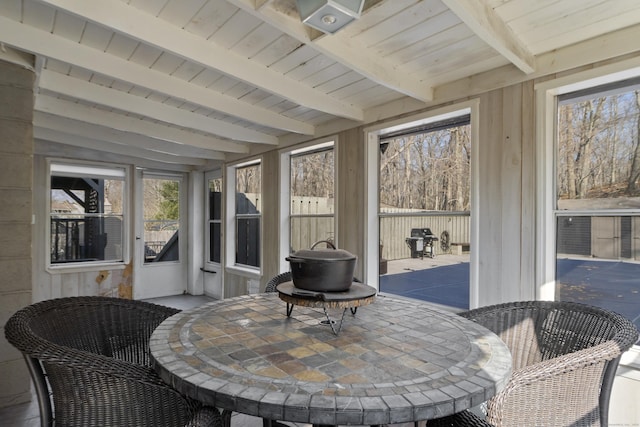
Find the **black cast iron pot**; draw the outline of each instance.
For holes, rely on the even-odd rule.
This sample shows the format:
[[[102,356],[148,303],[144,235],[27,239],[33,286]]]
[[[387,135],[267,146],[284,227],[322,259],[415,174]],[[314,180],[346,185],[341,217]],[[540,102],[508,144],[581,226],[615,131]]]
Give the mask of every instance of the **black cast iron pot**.
[[[290,262],[291,273],[294,286],[301,289],[318,292],[336,292],[348,290],[352,283],[357,257],[345,250],[337,249],[330,241],[318,241],[308,250],[298,250],[285,259]],[[313,249],[320,243],[325,243],[333,249]]]

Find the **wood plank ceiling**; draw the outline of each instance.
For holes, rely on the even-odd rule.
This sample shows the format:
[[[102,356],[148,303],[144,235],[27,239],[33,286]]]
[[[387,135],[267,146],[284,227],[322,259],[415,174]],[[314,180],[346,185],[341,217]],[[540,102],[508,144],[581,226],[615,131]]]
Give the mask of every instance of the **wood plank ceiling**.
[[[294,0],[1,0],[0,5],[0,42],[6,47],[35,55],[38,80],[34,128],[38,151],[64,155],[80,148],[97,153],[98,158],[136,159],[136,164],[180,170],[216,167],[221,162],[266,147],[308,139],[398,113],[397,106],[408,103],[415,108],[444,101],[461,86],[471,93],[491,81],[505,84],[620,55],[640,52],[640,1],[627,0],[366,0],[362,17],[333,35],[326,35],[301,24]]]

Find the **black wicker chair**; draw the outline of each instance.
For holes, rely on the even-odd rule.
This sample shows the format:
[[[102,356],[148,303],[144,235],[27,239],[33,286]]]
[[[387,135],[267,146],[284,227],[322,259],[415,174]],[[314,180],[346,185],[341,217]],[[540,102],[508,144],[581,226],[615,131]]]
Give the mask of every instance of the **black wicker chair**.
[[[40,408],[41,426],[221,426],[221,419],[217,409],[204,406],[181,395],[161,380],[151,366],[148,345],[151,334],[163,320],[180,311],[145,302],[103,297],[73,297],[44,301],[22,308],[10,318],[5,327],[5,334],[8,341],[23,353],[35,386]]]
[[[608,426],[609,399],[617,367],[622,353],[631,347],[638,338],[638,332],[632,322],[620,315],[600,308],[569,302],[538,302],[509,303],[481,308],[461,313],[465,317],[479,323],[499,335],[511,350],[513,363],[513,375],[503,390],[487,402],[487,416],[485,421],[468,411],[464,413],[427,422],[427,427],[476,426],[547,426],[553,427]]]

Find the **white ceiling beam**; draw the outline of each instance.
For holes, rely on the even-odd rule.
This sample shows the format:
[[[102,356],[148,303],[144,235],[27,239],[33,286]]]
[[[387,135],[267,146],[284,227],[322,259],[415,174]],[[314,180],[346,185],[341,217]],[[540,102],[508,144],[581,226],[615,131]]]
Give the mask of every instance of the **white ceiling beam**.
[[[42,57],[51,58],[103,75],[203,107],[214,110],[271,128],[280,129],[302,134],[313,135],[315,131],[314,126],[253,105],[171,76],[55,35],[0,16],[0,40],[7,44]]]
[[[68,130],[50,129],[38,126],[34,126],[33,130],[34,134],[34,138],[68,145],[122,155],[145,159],[163,163],[178,164],[197,166],[203,166],[209,163],[204,159],[175,156],[127,146],[71,134]]]
[[[451,10],[480,38],[508,60],[524,73],[530,74],[536,71],[536,60],[525,45],[495,12],[490,6],[486,0],[443,0],[443,3]]]
[[[57,115],[83,122],[109,127],[120,131],[132,133],[170,142],[180,146],[198,148],[223,152],[242,153],[249,153],[248,145],[194,133],[149,121],[87,106],[41,94],[37,94],[34,110],[41,112]]]
[[[222,161],[212,161],[204,166],[195,166],[191,165],[160,162],[142,158],[94,150],[87,148],[69,145],[50,140],[45,140],[38,138],[34,138],[34,154],[48,157],[71,158],[100,162],[107,162],[121,164],[130,164],[142,168],[181,172],[189,172],[195,170],[214,170],[221,166]]]
[[[278,142],[276,137],[258,132],[189,111],[162,104],[145,98],[102,86],[86,81],[45,70],[40,77],[40,88],[49,91],[103,106],[139,115],[143,115],[153,119],[158,120],[181,127],[190,128],[203,132],[244,141],[274,144]]]
[[[306,44],[322,54],[340,63],[348,68],[377,83],[413,98],[426,102],[433,99],[433,89],[429,83],[403,74],[397,64],[379,57],[365,46],[354,41],[351,37],[346,36],[348,28],[332,35],[322,35],[314,39],[312,35],[318,33],[310,31],[308,26],[304,25],[299,19],[280,12],[273,7],[254,7],[253,0],[227,0],[228,2],[257,17],[301,42]]]
[[[364,114],[362,109],[332,97],[322,92],[272,70],[194,34],[188,32],[150,14],[144,12],[118,0],[102,0],[98,2],[89,2],[85,0],[38,0],[56,8],[90,21],[119,33],[176,55],[184,59],[221,72],[241,81],[309,108],[358,121],[362,121]]]
[[[177,144],[161,140],[157,140],[146,136],[121,131],[110,128],[108,125],[97,125],[79,121],[55,114],[34,111],[34,125],[43,128],[65,131],[71,134],[83,137],[97,139],[103,141],[174,156],[190,157],[215,160],[225,160],[225,154],[218,151],[209,150]]]

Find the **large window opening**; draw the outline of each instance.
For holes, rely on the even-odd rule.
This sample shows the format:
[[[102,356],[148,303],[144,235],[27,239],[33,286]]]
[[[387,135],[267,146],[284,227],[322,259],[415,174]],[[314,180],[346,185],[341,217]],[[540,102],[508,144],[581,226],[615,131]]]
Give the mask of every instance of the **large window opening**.
[[[293,152],[290,157],[290,252],[311,248],[314,243],[320,241],[328,241],[334,243],[334,201],[335,181],[334,154],[333,143],[314,146],[306,149]]]
[[[222,203],[223,185],[222,178],[208,179],[208,216],[207,220],[208,230],[207,260],[209,262],[221,264],[222,232]]]
[[[236,265],[252,267],[260,267],[261,227],[261,163],[254,163],[235,168],[235,261]]]
[[[89,165],[69,164],[53,162],[50,166],[50,264],[57,264],[99,262],[124,262],[125,199],[126,169],[117,167],[113,168]]]
[[[556,227],[556,276],[555,299],[563,301],[575,301],[603,307],[621,313],[640,325],[640,286],[637,279],[640,274],[640,80],[636,78],[557,96],[555,167],[555,199],[554,220]]]
[[[463,114],[381,134],[379,138],[379,205],[378,209],[380,246],[379,283],[380,291],[464,309],[469,307],[470,258],[471,162],[471,136],[470,115]]]

